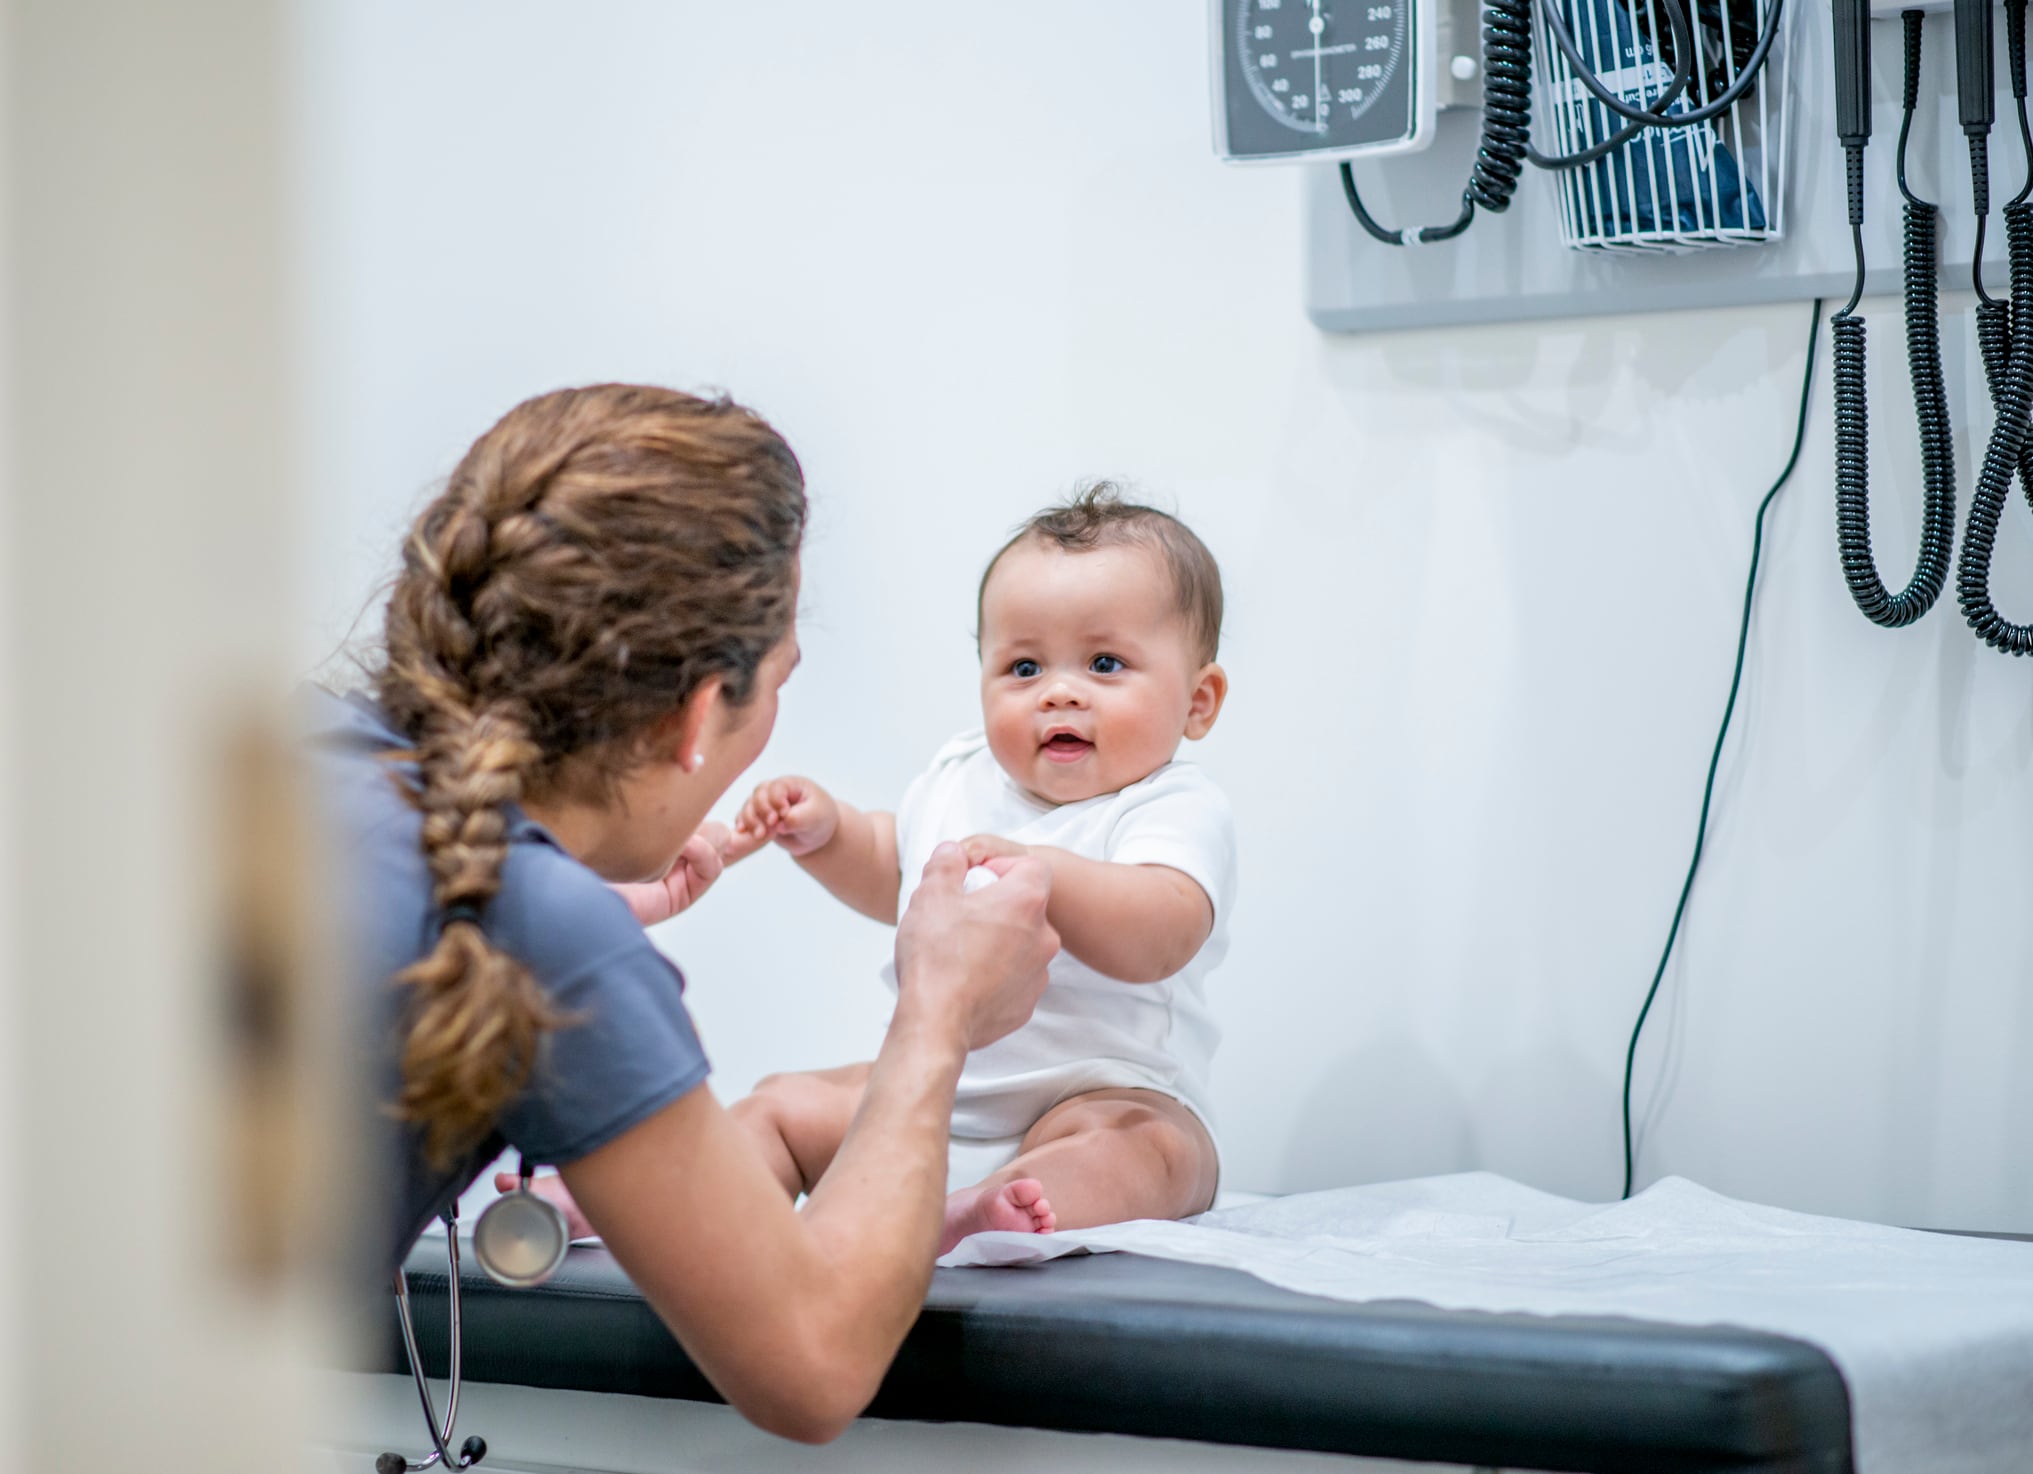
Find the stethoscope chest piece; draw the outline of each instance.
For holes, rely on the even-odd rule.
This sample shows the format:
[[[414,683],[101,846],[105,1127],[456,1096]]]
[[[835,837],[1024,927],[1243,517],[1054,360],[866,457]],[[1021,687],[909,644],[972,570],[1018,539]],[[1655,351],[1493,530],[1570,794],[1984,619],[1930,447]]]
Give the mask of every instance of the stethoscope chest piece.
[[[472,1238],[474,1257],[489,1278],[505,1286],[521,1289],[538,1285],[550,1278],[562,1264],[571,1243],[565,1215],[556,1205],[530,1191],[531,1172],[526,1162],[521,1166],[519,1187],[488,1205],[475,1222]]]
[[[455,1456],[451,1448],[460,1397],[463,1348],[457,1199],[444,1214],[448,1260],[449,1389],[445,1415],[441,1426],[417,1346],[406,1273],[400,1266],[394,1272],[393,1285],[403,1343],[433,1448],[422,1460],[411,1460],[395,1451],[377,1457],[376,1474],[416,1474],[440,1465],[447,1471],[467,1471],[486,1458],[487,1442],[478,1436],[467,1438]],[[526,1159],[520,1163],[518,1188],[489,1205],[474,1224],[474,1256],[492,1280],[519,1289],[540,1284],[557,1270],[570,1246],[565,1214],[553,1204],[529,1191],[532,1171]]]

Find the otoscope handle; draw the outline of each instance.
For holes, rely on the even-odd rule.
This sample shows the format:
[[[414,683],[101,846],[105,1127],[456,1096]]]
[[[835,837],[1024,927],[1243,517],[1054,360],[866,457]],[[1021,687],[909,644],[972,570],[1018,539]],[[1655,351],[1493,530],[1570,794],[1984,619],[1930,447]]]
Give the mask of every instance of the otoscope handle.
[[[1904,53],[1902,108],[1904,113],[1910,115],[1917,109],[1919,89],[1922,29],[1924,24],[1924,12],[1910,9],[1902,12],[1902,34]]]
[[[1870,14],[1868,0],[1832,0],[1837,137],[1844,145],[1861,145],[1869,139],[1871,128]]]
[[[1993,0],[1954,0],[1959,116],[1965,133],[1988,132],[1994,121],[1994,97]]]

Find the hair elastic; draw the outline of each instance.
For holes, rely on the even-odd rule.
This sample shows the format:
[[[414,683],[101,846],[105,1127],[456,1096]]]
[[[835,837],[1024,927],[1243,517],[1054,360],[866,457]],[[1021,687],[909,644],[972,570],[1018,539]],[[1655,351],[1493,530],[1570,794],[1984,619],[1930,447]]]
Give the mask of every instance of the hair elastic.
[[[462,900],[443,907],[440,912],[438,930],[440,935],[453,924],[460,922],[469,923],[478,929],[481,925],[481,903],[473,900]]]

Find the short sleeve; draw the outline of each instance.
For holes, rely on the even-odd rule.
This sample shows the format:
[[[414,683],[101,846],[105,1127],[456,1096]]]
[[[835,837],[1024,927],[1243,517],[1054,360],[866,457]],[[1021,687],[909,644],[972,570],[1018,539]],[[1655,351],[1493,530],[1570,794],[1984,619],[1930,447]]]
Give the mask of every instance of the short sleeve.
[[[311,762],[333,867],[336,925],[346,939],[363,1070],[363,1129],[385,1175],[390,1270],[433,1216],[442,1215],[506,1141],[538,1163],[570,1163],[603,1145],[701,1084],[710,1068],[682,999],[683,979],[649,939],[620,896],[518,807],[506,813],[509,844],[480,923],[494,948],[519,961],[563,1021],[542,1038],[532,1076],[482,1137],[444,1163],[427,1150],[425,1127],[385,1109],[400,1096],[410,991],[390,984],[436,943],[434,882],[421,848],[422,815],[405,787],[415,770],[398,756],[406,743],[367,699],[308,690],[299,699],[300,739]]]
[[[1125,804],[1110,829],[1103,858],[1114,863],[1163,865],[1183,872],[1201,886],[1214,908],[1216,932],[1221,930],[1234,901],[1236,886],[1236,840],[1232,810],[1224,793],[1196,767],[1183,763],[1170,766],[1124,794]]]
[[[546,1037],[536,1073],[529,1086],[498,1122],[502,1136],[535,1163],[562,1165],[589,1154],[700,1085],[711,1069],[682,998],[682,976],[643,934],[549,987],[551,999],[568,1020]]]

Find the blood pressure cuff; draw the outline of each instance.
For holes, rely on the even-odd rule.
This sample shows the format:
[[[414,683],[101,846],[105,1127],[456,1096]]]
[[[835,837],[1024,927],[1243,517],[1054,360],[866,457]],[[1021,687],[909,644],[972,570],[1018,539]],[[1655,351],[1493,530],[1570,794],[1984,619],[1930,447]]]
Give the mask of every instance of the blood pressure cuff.
[[[1836,1368],[1819,1349],[1784,1337],[1726,1327],[1687,1327],[1623,1319],[1459,1312],[1406,1302],[1350,1304],[1284,1292],[1235,1271],[1117,1254],[1064,1258],[1028,1268],[943,1270],[869,1413],[874,1416],[1150,1436],[1460,1464],[1640,1474],[1752,1471],[1768,1474],[1852,1474],[1849,1391]],[[718,1400],[646,1303],[603,1250],[576,1247],[555,1279],[534,1290],[503,1289],[470,1268],[462,1275],[466,1377],[473,1381],[608,1393]],[[407,1260],[426,1370],[446,1372],[446,1267],[442,1240],[428,1236]],[[390,1299],[383,1371],[407,1374]]]
[[[1632,233],[1764,230],[1768,224],[1764,204],[1745,178],[1716,121],[1663,131],[1654,127],[1577,172],[1582,182],[1572,195],[1581,234],[1591,237],[1623,237]],[[1556,0],[1585,58],[1592,55],[1619,100],[1638,107],[1655,106],[1674,68],[1659,55],[1649,27],[1634,26],[1632,6],[1623,0]],[[1564,80],[1554,85],[1555,106],[1567,108],[1576,145],[1611,138],[1625,124],[1561,67]],[[1713,4],[1690,5],[1696,38],[1705,58],[1720,53],[1720,38],[1703,27],[1718,27],[1723,11]],[[1693,111],[1702,94],[1704,65],[1697,64],[1687,92],[1664,110],[1670,115]],[[1717,71],[1709,77],[1709,93],[1719,96],[1729,81]],[[1755,117],[1754,105],[1741,110]],[[1748,14],[1750,0],[1739,7]]]

